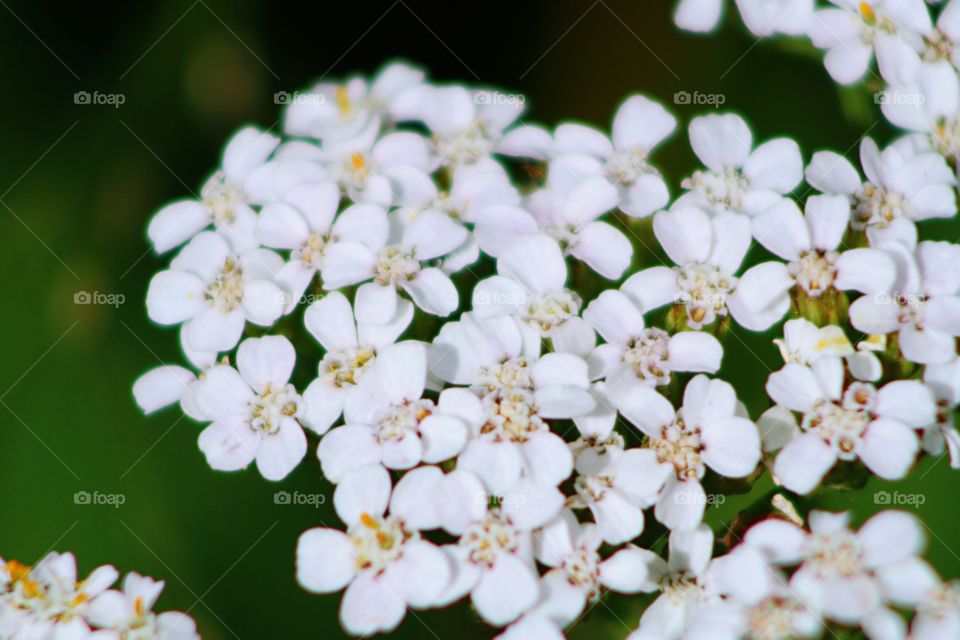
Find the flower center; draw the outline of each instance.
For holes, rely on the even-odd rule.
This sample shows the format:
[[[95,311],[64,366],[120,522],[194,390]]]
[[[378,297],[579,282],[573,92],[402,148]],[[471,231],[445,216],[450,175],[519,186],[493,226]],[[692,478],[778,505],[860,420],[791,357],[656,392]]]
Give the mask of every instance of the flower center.
[[[703,448],[698,428],[688,426],[679,416],[673,423],[661,429],[661,436],[650,440],[649,445],[655,452],[660,463],[668,463],[672,465],[679,480],[683,480],[702,477],[704,470],[704,466],[701,456]]]
[[[678,268],[677,286],[680,290],[677,301],[686,305],[688,318],[691,328],[698,329],[703,326],[711,324],[716,318],[727,314],[726,297],[735,289],[736,279],[713,265],[698,263],[691,263]]]
[[[918,607],[918,613],[928,615],[940,619],[955,615],[957,610],[960,609],[960,583],[955,582],[945,582],[937,586],[930,594]]]
[[[484,520],[470,525],[460,538],[459,544],[466,551],[469,562],[491,566],[501,553],[513,553],[519,548],[519,532],[497,508],[488,512]]]
[[[406,402],[402,404],[390,405],[377,420],[378,430],[378,438],[381,443],[402,439],[408,434],[417,432],[420,423],[434,410],[435,406],[432,401],[424,399],[414,402]]]
[[[480,429],[480,437],[494,441],[524,442],[533,433],[549,430],[546,424],[538,415],[533,392],[517,387],[503,390],[503,391],[486,395],[482,400],[486,412],[487,420]]]
[[[311,233],[305,244],[299,249],[294,250],[291,254],[291,260],[299,260],[311,267],[315,268],[319,268],[327,243],[329,240],[329,236],[322,236],[316,233]]]
[[[825,401],[816,406],[812,411],[804,416],[802,426],[804,430],[817,433],[824,441],[835,449],[841,459],[852,460],[866,428],[870,421],[870,416],[864,409],[858,407],[858,402],[866,403],[870,401],[864,394],[865,390],[857,389],[852,385],[844,397],[844,407],[829,401]]]
[[[676,603],[693,600],[694,601],[702,600],[703,596],[703,589],[699,584],[696,576],[683,572],[678,573],[670,573],[666,575],[661,579],[660,584],[661,591],[671,600]]]
[[[931,135],[932,141],[938,152],[949,159],[956,160],[960,154],[960,118],[954,117],[943,119],[937,124]]]
[[[789,263],[788,270],[793,279],[811,296],[818,297],[833,284],[836,273],[835,263],[838,257],[838,252],[832,251],[813,250],[801,252],[799,259]]]
[[[684,189],[695,191],[703,197],[712,205],[737,210],[742,208],[744,196],[749,189],[749,181],[738,169],[730,167],[720,172],[705,170],[697,171],[691,176],[683,181],[681,185]]]
[[[374,517],[364,512],[358,521],[347,530],[354,547],[354,562],[358,571],[372,571],[377,574],[382,571],[392,562],[401,556],[405,543],[418,537],[417,533],[407,531],[400,520],[393,517]]]
[[[584,503],[588,504],[599,502],[613,486],[613,481],[610,476],[602,475],[597,476],[583,475],[578,475],[574,483],[574,488],[578,496]]]
[[[798,610],[798,603],[792,602],[776,597],[771,597],[752,607],[748,610],[746,615],[748,625],[751,631],[750,638],[757,640],[788,640],[794,636],[792,617],[793,612]]]
[[[413,250],[406,250],[394,245],[386,247],[379,252],[378,261],[374,270],[374,281],[381,285],[395,284],[400,281],[411,280],[420,272],[420,263],[415,257]]]
[[[237,261],[232,257],[228,257],[220,274],[208,287],[205,293],[208,303],[223,313],[228,313],[238,308],[242,300],[244,292],[244,283],[242,275],[242,269]]]
[[[633,368],[635,375],[640,379],[651,382],[657,385],[666,384],[670,381],[669,354],[668,348],[669,342],[669,334],[661,329],[652,327],[643,330],[638,337],[631,339],[628,343],[622,355],[622,361]]]
[[[368,159],[361,152],[352,152],[345,158],[341,162],[339,166],[338,177],[342,186],[348,189],[363,189],[366,185],[369,178],[373,171]]]
[[[319,374],[329,386],[337,388],[355,385],[366,370],[373,362],[375,357],[375,351],[372,347],[363,346],[327,352],[319,365]]]
[[[909,215],[909,204],[904,196],[871,183],[865,183],[854,195],[854,207],[855,213],[850,227],[861,230],[869,226],[877,226],[883,229],[898,217],[904,217]]]
[[[210,178],[201,190],[201,196],[202,204],[211,210],[213,217],[217,224],[231,224],[235,218],[235,207],[244,201],[245,196],[240,186],[228,180],[223,171],[218,171]]]
[[[574,292],[565,289],[540,294],[528,306],[522,318],[526,322],[537,327],[543,332],[547,332],[563,323],[569,318],[577,314],[582,303],[580,297]]]
[[[489,367],[481,368],[474,383],[474,388],[487,393],[494,393],[515,388],[523,390],[533,390],[532,376],[529,364],[525,358],[520,357],[507,360],[499,364]]]
[[[596,601],[600,595],[599,580],[600,576],[598,554],[594,551],[581,548],[577,548],[574,552],[565,558],[562,565],[570,584],[584,588],[587,592],[587,600]]]
[[[808,561],[813,567],[817,574],[823,577],[850,576],[858,574],[861,570],[860,553],[855,536],[850,531],[841,531],[828,534],[812,534],[811,539],[811,555]]]
[[[454,165],[461,164],[469,164],[489,155],[493,148],[493,143],[486,134],[482,121],[477,120],[461,133],[449,136],[434,136],[434,143],[437,153],[450,164]]]
[[[629,151],[617,151],[606,163],[606,173],[613,181],[628,186],[632,185],[642,176],[648,174],[657,174],[656,170],[648,163],[646,152],[640,149]]]
[[[250,424],[253,429],[267,435],[276,433],[279,429],[281,421],[285,418],[297,416],[300,406],[300,398],[292,384],[286,384],[275,389],[268,384],[263,392],[256,397],[249,405],[250,413]]]

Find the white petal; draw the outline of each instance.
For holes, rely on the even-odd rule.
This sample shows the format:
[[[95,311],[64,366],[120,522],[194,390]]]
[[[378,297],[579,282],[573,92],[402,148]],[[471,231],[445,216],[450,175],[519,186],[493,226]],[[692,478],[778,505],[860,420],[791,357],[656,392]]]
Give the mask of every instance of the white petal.
[[[301,427],[297,421],[290,417],[281,421],[280,427],[277,433],[265,436],[261,440],[256,459],[258,469],[263,477],[268,480],[280,480],[287,476],[299,463],[306,454],[307,446],[307,439]]]
[[[752,232],[757,241],[770,251],[785,260],[798,260],[801,251],[810,250],[812,243],[811,238],[803,215],[795,202],[791,199],[785,198],[776,205],[752,219]],[[847,224],[844,219],[844,229]]]
[[[892,259],[882,251],[866,248],[860,248],[843,252],[836,260],[836,278],[833,285],[839,290],[853,290],[865,293],[872,294],[892,290],[896,277],[896,266]]]
[[[751,181],[751,187],[772,190],[778,193],[785,194],[794,190],[803,178],[803,162],[799,147],[795,141],[785,138],[778,138],[764,143],[757,147],[747,159],[743,167],[743,174]]]
[[[471,595],[471,600],[481,617],[490,624],[501,626],[513,621],[536,602],[539,592],[537,581],[533,571],[522,561],[512,554],[501,554],[490,569],[485,572]]]
[[[293,346],[285,336],[266,336],[262,338],[251,338],[244,341],[239,347],[236,358],[237,368],[247,384],[258,393],[262,393],[269,386],[277,389],[288,382],[292,373],[296,356]]]
[[[643,313],[670,303],[676,302],[679,291],[677,285],[677,276],[675,271],[667,267],[652,267],[639,272],[630,277],[620,288],[638,304]]]
[[[694,118],[689,127],[690,142],[698,158],[709,168],[715,171],[720,171],[728,167],[741,167],[748,158],[752,145],[752,134],[743,119],[736,115],[731,114],[717,115],[713,114]]]
[[[222,471],[234,471],[244,468],[254,460],[260,441],[260,436],[255,432],[241,419],[235,416],[230,416],[216,421],[201,432],[198,441],[199,447],[204,454],[209,465],[214,469]]]
[[[595,221],[588,224],[579,232],[576,242],[569,250],[571,255],[585,262],[598,273],[604,277],[613,280],[619,279],[630,264],[633,252],[631,243],[622,232],[607,223]]]
[[[784,486],[794,492],[803,495],[813,490],[837,461],[837,453],[814,433],[807,433],[793,440],[782,449],[775,460],[773,472],[776,479]]]
[[[547,292],[562,289],[567,277],[567,269],[559,246],[556,241],[545,235],[539,234],[520,239],[506,248],[497,261],[498,273],[522,283],[527,290],[533,292]]]
[[[336,242],[325,249],[321,270],[324,288],[331,290],[359,283],[371,278],[376,264],[376,257],[372,251],[364,245],[357,242]]]
[[[346,297],[341,292],[332,292],[323,298],[311,304],[304,313],[304,324],[313,337],[328,351],[353,347],[357,345],[357,332],[352,308]]]
[[[657,239],[672,261],[678,265],[706,262],[709,256],[713,239],[710,220],[706,213],[696,208],[684,208],[659,212],[654,218],[653,228]]]
[[[433,491],[444,476],[442,471],[436,466],[422,466],[407,472],[397,483],[390,499],[389,508],[391,515],[403,518],[404,526],[409,530],[426,530],[440,527],[440,520],[434,507],[433,496]]]
[[[608,290],[603,292],[587,306],[583,313],[583,318],[593,326],[607,342],[622,345],[627,344],[631,338],[638,337],[645,327],[643,316],[635,304],[622,292],[615,290]]]
[[[723,349],[720,343],[713,335],[698,331],[682,331],[670,337],[668,345],[669,368],[676,371],[715,373],[720,367],[723,354]]]
[[[349,537],[340,531],[326,528],[314,528],[304,532],[298,539],[296,550],[296,575],[298,583],[307,590],[316,593],[328,593],[338,591],[347,585],[355,574],[354,568],[353,545]]]
[[[187,369],[177,366],[161,366],[152,369],[139,377],[135,382],[133,388],[133,393],[138,406],[147,414],[151,413],[179,401],[186,391],[188,385],[196,379],[195,375]]]
[[[701,523],[706,504],[706,496],[702,486],[697,480],[691,480],[677,481],[672,479],[667,485],[655,507],[655,518],[669,528],[678,531],[687,531],[695,528]]]
[[[488,508],[488,495],[480,479],[474,474],[462,469],[458,469],[439,479],[431,493],[434,508],[443,529],[454,535],[461,535],[472,523],[482,520]]]
[[[630,150],[638,149],[648,152],[673,132],[677,120],[660,104],[641,95],[633,95],[626,99],[618,109],[612,125],[612,138],[617,149]]]
[[[867,568],[875,568],[900,561],[919,554],[923,551],[926,538],[923,525],[916,516],[902,511],[888,510],[877,514],[868,519],[856,534],[862,561]]]
[[[389,632],[396,628],[402,620],[406,611],[406,604],[404,600],[383,577],[371,572],[361,574],[350,584],[345,593],[340,608],[340,621],[345,630],[352,635],[365,636],[380,632]]]
[[[398,305],[398,293],[392,284],[383,285],[369,281],[358,288],[355,298],[355,314],[358,322],[376,325],[386,324],[396,317]]]
[[[401,283],[404,288],[411,296],[418,307],[430,314],[440,316],[447,316],[457,309],[459,302],[458,293],[449,276],[439,269],[430,267],[421,271],[414,279]]]
[[[341,520],[348,525],[358,522],[363,513],[373,517],[382,516],[386,509],[391,491],[391,483],[389,474],[381,465],[375,464],[359,468],[345,475],[340,481],[334,493],[334,507]]]
[[[852,164],[841,155],[831,151],[822,151],[813,154],[810,162],[805,171],[806,180],[812,186],[823,193],[847,195],[856,191],[861,185],[861,178]]]
[[[330,430],[321,440],[317,453],[324,474],[332,483],[338,483],[347,473],[367,465],[379,463],[381,459],[381,449],[372,429],[365,425],[346,425]]]
[[[745,477],[753,471],[760,459],[760,451],[759,436],[755,425],[747,419],[736,417],[730,417],[717,422],[701,425],[704,448],[702,455],[705,463],[723,476],[734,478]]]
[[[419,426],[423,448],[422,457],[425,462],[433,463],[445,461],[459,454],[465,445],[468,437],[468,429],[466,424],[456,417],[439,414],[433,414],[426,417]]]
[[[157,212],[151,219],[148,226],[147,234],[156,252],[162,254],[181,244],[208,226],[211,222],[211,211],[201,203],[193,200],[182,200],[167,205]]]
[[[858,456],[872,472],[883,479],[892,480],[902,479],[912,466],[919,448],[919,442],[915,432],[896,420],[877,419],[870,423],[857,450]]]
[[[181,323],[195,316],[205,309],[205,285],[196,275],[182,271],[167,270],[157,273],[151,280],[148,288],[146,305],[148,314],[151,320],[164,325]]]

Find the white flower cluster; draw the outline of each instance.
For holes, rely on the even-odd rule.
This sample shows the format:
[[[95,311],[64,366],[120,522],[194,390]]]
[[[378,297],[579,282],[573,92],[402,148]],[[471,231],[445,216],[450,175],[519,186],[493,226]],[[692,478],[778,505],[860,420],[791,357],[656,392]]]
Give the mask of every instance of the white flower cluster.
[[[12,640],[199,640],[194,621],[184,613],[176,611],[154,613],[152,609],[164,587],[164,583],[132,572],[124,577],[120,591],[111,588],[120,576],[114,566],[106,565],[97,568],[81,580],[77,573],[76,559],[72,553],[51,552],[31,567],[14,560],[0,562],[0,637]]]
[[[304,459],[311,439],[344,528],[309,529],[297,545],[297,580],[313,593],[343,591],[340,624],[354,636],[390,631],[413,609],[443,607],[467,597],[483,620],[515,638],[556,638],[605,592],[664,593],[644,612],[637,639],[818,637],[831,625],[859,626],[873,639],[905,638],[906,624],[890,607],[917,608],[911,638],[960,637],[957,589],[943,585],[917,556],[922,538],[917,521],[896,511],[878,515],[854,535],[842,516],[813,512],[810,533],[778,519],[751,528],[746,543],[713,560],[714,535],[702,519],[723,480],[756,478],[766,467],[784,490],[803,495],[859,469],[890,481],[905,477],[921,453],[949,456],[960,468],[960,439],[952,420],[960,395],[960,246],[918,239],[918,221],[957,214],[953,123],[940,102],[960,103],[956,71],[949,58],[933,58],[908,36],[914,2],[885,0],[816,11],[801,0],[737,0],[750,29],[766,35],[785,13],[808,12],[812,21],[855,20],[870,33],[835,24],[838,32],[874,45],[901,85],[931,94],[917,109],[883,107],[890,120],[912,131],[882,150],[868,137],[859,148],[863,175],[837,152],[819,151],[806,164],[796,142],[782,137],[756,145],[745,121],[732,113],[693,118],[688,127],[690,144],[703,166],[683,180],[675,199],[649,156],[676,129],[676,119],[658,103],[637,94],[623,101],[609,133],[570,122],[551,130],[519,122],[524,101],[493,90],[430,83],[421,71],[397,62],[371,78],[319,83],[287,106],[283,137],[245,127],[226,145],[222,165],[196,199],[169,204],[155,215],[147,232],[158,254],[178,249],[168,269],[153,276],[147,296],[147,312],[158,324],[180,325],[180,343],[191,367],[165,366],[148,372],[133,386],[138,403],[147,413],[175,403],[205,427],[198,444],[212,468],[232,472],[252,463],[267,480],[282,480]],[[754,422],[731,384],[718,378],[729,324],[764,332],[787,318],[777,343],[785,362],[765,386],[774,405]],[[632,235],[652,234],[670,262],[636,270]],[[677,15],[682,25],[706,28],[720,1],[684,0]],[[635,545],[650,516],[670,533],[669,558]],[[836,40],[827,59],[831,73],[850,72],[847,39]],[[745,266],[754,239],[771,260]],[[879,49],[888,37],[901,38],[889,53]],[[813,195],[793,197],[805,180]]]

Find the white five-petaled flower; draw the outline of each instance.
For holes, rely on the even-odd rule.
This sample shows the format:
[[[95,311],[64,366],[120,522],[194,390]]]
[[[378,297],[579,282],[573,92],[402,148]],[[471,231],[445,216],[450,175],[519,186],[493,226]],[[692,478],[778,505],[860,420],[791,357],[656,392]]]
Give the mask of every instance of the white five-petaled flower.
[[[777,456],[773,469],[774,475],[783,486],[797,493],[806,494],[818,486],[825,475],[839,461],[861,460],[874,474],[885,479],[899,479],[905,476],[914,461],[919,445],[915,430],[934,422],[935,410],[933,394],[922,382],[910,380],[895,380],[877,389],[873,384],[856,380],[846,383],[843,361],[839,357],[823,356],[807,366],[791,362],[769,377],[766,387],[771,398],[779,405],[803,415],[799,428],[793,415],[780,410],[777,420],[764,429],[765,449],[775,448],[766,441],[785,444]]]
[[[953,266],[960,263],[960,247],[952,243],[941,241],[923,241],[913,250],[900,243],[885,243],[883,249],[896,259],[899,271],[897,280],[892,287],[859,298],[852,303],[849,310],[850,321],[854,328],[868,334],[882,334],[897,333],[901,352],[906,359],[923,364],[942,364],[954,358],[956,351],[956,337],[960,335],[960,272]]]
[[[797,187],[803,178],[803,162],[798,145],[787,137],[767,141],[754,149],[752,133],[742,118],[734,114],[711,115],[696,117],[689,125],[690,146],[706,168],[683,180],[682,187],[688,191],[680,197],[675,205],[693,205],[718,213],[728,212],[742,214],[757,215],[778,202]]]
[[[783,339],[774,340],[785,363],[797,363],[803,365],[810,365],[820,357],[829,356],[836,356],[845,357],[854,353],[854,349],[846,335],[839,326],[833,325],[818,327],[808,320],[800,318],[787,321],[783,327]]]
[[[438,402],[422,397],[427,381],[427,347],[421,342],[406,341],[387,346],[380,351],[369,373],[363,376],[356,391],[346,399],[343,426],[334,428],[323,437],[317,452],[325,476],[335,483],[352,469],[371,464],[382,464],[389,469],[410,469],[421,462],[436,463],[450,459],[460,452],[467,440],[469,426],[450,407],[457,407],[458,394],[466,394],[471,401],[477,398],[465,390],[449,389],[441,393]]]
[[[187,614],[177,611],[155,613],[151,610],[166,584],[135,573],[129,573],[124,579],[121,591],[111,590],[103,592],[90,603],[89,619],[93,625],[114,631],[117,635],[105,636],[104,639],[113,637],[149,640],[199,640],[201,636],[197,633],[195,622]]]
[[[163,253],[182,244],[212,224],[228,239],[234,252],[241,253],[257,247],[254,235],[256,215],[252,208],[244,186],[245,181],[258,167],[262,166],[280,142],[278,138],[248,126],[236,133],[227,144],[223,154],[222,169],[214,174],[203,187],[198,200],[181,200],[167,205],[155,214],[148,225],[148,236],[158,254]]]
[[[850,198],[853,210],[850,225],[855,230],[865,230],[872,246],[878,246],[886,240],[896,240],[912,244],[916,243],[916,221],[954,216],[957,211],[955,192],[956,178],[943,156],[926,146],[918,145],[915,137],[900,138],[881,152],[872,138],[863,138],[860,147],[860,159],[867,181],[863,182],[855,167],[844,157],[834,152],[824,151],[815,153],[806,169],[806,179],[809,184],[824,193],[845,195]]]
[[[739,404],[732,386],[724,381],[711,379],[701,373],[689,381],[684,391],[682,407],[676,411],[669,401],[650,386],[639,385],[620,402],[619,409],[622,416],[650,438],[646,446],[655,454],[636,460],[635,473],[663,479],[662,486],[647,499],[656,503],[655,517],[671,529],[690,530],[700,524],[708,499],[701,483],[708,467],[725,477],[736,478],[746,477],[754,470],[760,459],[760,441],[756,426],[745,415],[745,410]]]
[[[232,253],[226,240],[215,232],[202,232],[194,237],[172,261],[169,269],[158,273],[151,280],[147,294],[147,309],[149,317],[156,322],[165,325],[183,324],[184,340],[192,349],[202,352],[223,352],[232,350],[238,342],[247,322],[260,326],[270,326],[281,316],[288,296],[272,279],[284,263],[279,255],[264,249],[254,249],[238,256]]]
[[[261,475],[268,480],[279,480],[287,476],[306,454],[307,440],[299,420],[303,413],[301,397],[290,382],[296,355],[292,344],[283,335],[247,339],[239,347],[236,358],[236,369],[226,364],[211,367],[204,375],[195,391],[197,403],[213,423],[200,434],[199,445],[213,469],[228,471],[242,469],[255,460]]]
[[[424,481],[443,474],[436,467],[424,467],[408,473],[392,490],[388,472],[381,465],[371,465],[354,470],[345,476],[335,492],[334,501],[337,514],[347,525],[347,532],[325,527],[307,530],[299,538],[296,552],[297,580],[307,590],[317,593],[331,593],[346,588],[340,607],[340,622],[348,633],[360,636],[393,631],[403,619],[408,607],[420,609],[436,605],[452,578],[452,564],[442,549],[420,537],[420,530],[434,528],[438,525],[422,507]]]

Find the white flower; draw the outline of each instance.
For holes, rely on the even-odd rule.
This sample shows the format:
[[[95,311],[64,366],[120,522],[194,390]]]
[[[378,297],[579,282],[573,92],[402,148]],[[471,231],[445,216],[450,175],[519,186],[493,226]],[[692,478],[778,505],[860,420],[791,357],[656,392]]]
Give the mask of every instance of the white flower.
[[[211,467],[218,470],[231,471],[244,468],[255,460],[261,475],[268,480],[279,480],[287,476],[306,454],[307,439],[298,420],[302,414],[302,399],[289,381],[294,365],[296,352],[287,338],[280,336],[247,339],[240,345],[236,358],[237,370],[227,364],[210,367],[196,389],[196,401],[213,422],[200,434],[199,445]]]
[[[157,323],[165,325],[183,324],[184,340],[193,350],[204,352],[221,352],[233,350],[239,340],[247,322],[266,327],[272,325],[282,314],[287,295],[271,280],[284,263],[278,254],[262,249],[255,249],[238,256],[232,253],[225,239],[216,233],[202,232],[194,237],[171,262],[170,269],[156,274],[151,280],[147,294],[147,309],[149,317]]]
[[[841,328],[834,325],[818,327],[808,320],[800,318],[787,321],[783,327],[783,339],[775,339],[774,342],[778,347],[785,363],[797,363],[803,365],[810,365],[822,356],[848,356],[854,353],[853,347]]]
[[[737,288],[743,304],[760,313],[766,323],[772,319],[772,313],[763,313],[768,309],[780,309],[785,313],[789,307],[789,292],[796,288],[809,298],[820,298],[832,288],[838,290],[852,290],[870,294],[889,290],[896,280],[897,270],[894,259],[879,249],[861,248],[841,251],[842,240],[850,218],[850,202],[843,196],[818,195],[807,198],[804,215],[792,200],[785,199],[753,219],[753,236],[767,249],[788,263],[766,262],[750,268],[739,279]],[[749,328],[765,329],[764,325]]]
[[[960,636],[960,584],[954,581],[940,583],[917,606],[917,613],[911,623],[910,636],[911,640],[938,640],[942,638],[954,638]]]
[[[212,223],[221,234],[228,239],[234,252],[241,253],[257,247],[253,234],[256,217],[245,191],[245,181],[258,167],[263,165],[280,142],[278,138],[248,126],[236,133],[227,144],[223,155],[222,168],[211,177],[201,191],[200,200],[181,200],[167,205],[155,214],[148,225],[148,236],[158,254],[163,253],[182,244]]]
[[[817,487],[825,475],[837,462],[859,459],[876,475],[885,479],[902,479],[913,464],[919,445],[915,430],[933,422],[935,411],[933,396],[929,388],[917,381],[899,380],[891,382],[878,389],[873,384],[857,381],[844,384],[844,367],[840,358],[825,356],[806,366],[792,362],[770,376],[766,386],[768,394],[778,405],[802,414],[800,428],[792,416],[785,416],[779,427],[787,433],[777,432],[763,435],[788,442],[777,456],[773,470],[778,481],[795,493],[805,494]]]
[[[285,311],[289,312],[300,300],[319,270],[322,278],[328,252],[338,252],[334,247],[340,243],[349,243],[351,249],[372,255],[386,244],[389,228],[386,212],[379,206],[364,204],[350,206],[337,216],[337,209],[340,199],[339,191],[332,182],[300,184],[290,189],[284,201],[265,205],[257,219],[256,236],[261,244],[270,248],[290,251],[290,259],[275,275],[275,281],[283,287],[289,295]]]
[[[592,352],[588,360],[592,379],[606,379],[606,388],[615,401],[628,394],[636,384],[646,384],[654,386],[669,384],[673,371],[714,373],[719,369],[724,349],[715,337],[704,332],[682,331],[671,336],[665,331],[656,327],[646,327],[641,309],[624,293],[616,289],[603,292],[586,307],[583,316],[606,341]]]
[[[116,631],[121,638],[136,638],[146,640],[200,640],[193,619],[184,613],[177,611],[155,613],[151,610],[164,587],[164,583],[135,573],[130,573],[124,578],[122,591],[110,590],[101,594],[91,602],[89,618],[94,626]]]
[[[895,142],[881,152],[872,138],[864,138],[860,146],[860,160],[868,181],[863,183],[855,167],[842,156],[833,152],[816,152],[806,170],[806,180],[823,193],[847,195],[854,206],[850,226],[856,230],[866,229],[872,245],[876,246],[885,238],[915,242],[916,230],[913,222],[933,218],[951,217],[956,214],[955,189],[956,182],[954,174],[942,156],[930,149],[919,148],[910,137]]]
[[[799,147],[793,140],[782,138],[770,140],[754,149],[751,131],[742,118],[733,114],[711,115],[694,118],[689,127],[690,143],[696,155],[706,167],[682,181],[682,187],[688,190],[676,203],[691,204],[719,213],[728,212],[755,215],[764,211],[796,188],[803,178],[803,163]]]
[[[694,330],[711,325],[719,318],[731,313],[738,323],[747,327],[767,326],[783,316],[788,299],[781,307],[754,311],[746,295],[735,296],[738,281],[735,276],[750,245],[750,219],[744,216],[730,213],[709,216],[700,209],[685,206],[668,211],[659,212],[654,219],[654,231],[658,240],[677,267],[660,266],[646,269],[630,277],[619,289],[633,299],[644,313],[669,303],[684,306],[687,325]]]
[[[420,134],[407,131],[397,131],[383,136],[369,146],[360,140],[331,141],[321,150],[318,158],[327,169],[331,177],[339,184],[345,195],[355,202],[375,204],[386,207],[398,200],[402,202],[406,191],[426,180],[433,164],[428,140]]]
[[[813,5],[812,0],[736,0],[736,5],[746,26],[756,37],[764,37],[779,33],[791,35],[801,35],[806,32],[807,26],[812,17]],[[674,20],[678,27],[688,31],[705,33],[715,30],[722,17],[725,0],[679,0],[674,15]]]
[[[421,503],[430,502],[421,495],[424,480],[430,485],[443,472],[432,466],[411,471],[399,481],[391,494],[391,482],[387,472],[381,465],[372,465],[349,472],[338,486],[334,498],[337,514],[348,526],[347,533],[329,528],[312,528],[300,536],[296,549],[297,581],[307,590],[317,593],[332,593],[347,587],[340,608],[340,621],[347,633],[358,636],[391,631],[402,621],[408,608],[426,608],[437,604],[452,575],[451,563],[442,550],[420,537],[419,530],[437,527],[436,523],[424,519],[425,512]]]
[[[878,59],[896,55],[897,41],[901,39],[911,44],[922,42],[921,35],[931,31],[932,26],[929,14],[923,0],[830,0],[834,7],[817,10],[810,22],[809,34],[814,46],[827,51],[824,62],[829,75],[840,84],[851,84],[860,80],[867,71],[872,60],[875,48]]]
[[[954,413],[960,403],[960,358],[955,357],[945,364],[926,365],[923,380],[935,397],[937,408],[935,424],[927,426],[923,432],[923,449],[931,455],[942,455],[946,446],[952,468],[960,468],[960,436],[957,432]]]
[[[438,403],[422,397],[427,381],[427,350],[423,343],[407,341],[384,347],[378,354],[372,369],[360,381],[358,389],[346,399],[344,417],[345,426],[332,429],[322,439],[317,453],[325,476],[334,482],[353,469],[370,464],[382,464],[389,469],[409,469],[422,461],[432,463],[445,461],[459,453],[467,440],[468,426],[462,419],[444,410],[459,390],[450,389],[441,393]]]
[[[635,547],[625,547],[606,559],[601,558],[599,550],[602,541],[594,525],[590,523],[580,524],[569,510],[564,509],[558,517],[533,535],[536,560],[550,569],[541,579],[541,591],[544,597],[525,617],[545,617],[560,627],[568,626],[579,617],[586,606],[595,604],[600,598],[602,588],[630,594],[649,589],[648,553]]]
[[[684,391],[682,408],[675,410],[669,401],[649,386],[639,385],[621,401],[619,408],[621,415],[650,438],[646,446],[656,454],[636,461],[637,468],[632,470],[635,474],[666,479],[656,499],[655,517],[669,528],[689,530],[700,524],[708,500],[700,481],[709,467],[722,476],[733,478],[746,477],[754,470],[760,458],[760,442],[756,426],[745,415],[730,384],[720,380],[711,380],[701,373],[689,381]]]
[[[760,549],[774,564],[800,565],[790,578],[789,587],[807,607],[829,619],[844,624],[863,624],[865,628],[885,617],[885,604],[914,607],[934,588],[938,580],[929,565],[918,557],[925,543],[924,527],[914,515],[889,509],[873,516],[855,534],[849,529],[849,513],[811,512],[809,519],[810,533],[784,520],[770,519],[750,527],[745,536],[745,544]]]
[[[576,353],[589,352],[594,346],[595,336],[592,330],[578,315],[582,301],[577,293],[566,288],[567,268],[560,246],[554,239],[542,234],[522,238],[511,244],[502,252],[497,260],[498,275],[481,280],[474,288],[472,296],[473,313],[482,319],[510,314],[542,336],[551,338],[555,350]]]
[[[923,241],[913,251],[900,243],[887,243],[883,248],[898,261],[899,278],[893,287],[873,295],[864,295],[853,302],[849,308],[850,321],[854,328],[868,334],[887,334],[897,332],[901,352],[906,359],[925,364],[940,364],[951,360],[955,353],[956,336],[960,335],[960,274],[951,266],[960,263],[960,247],[950,242]]]

